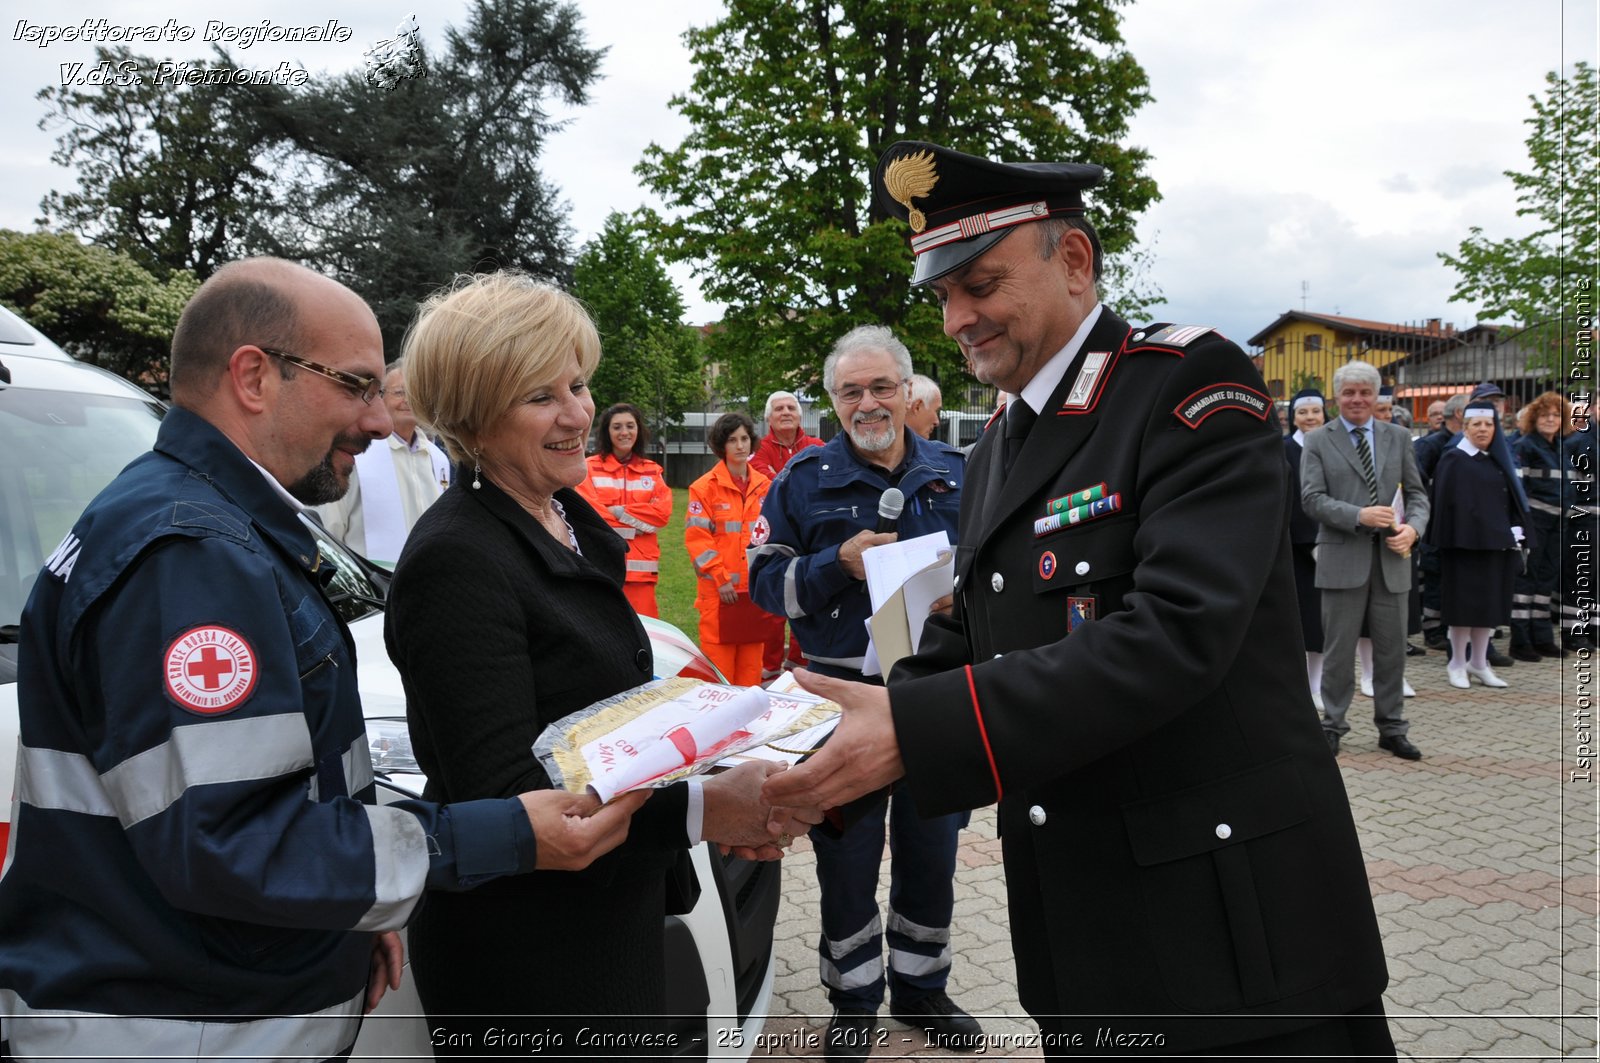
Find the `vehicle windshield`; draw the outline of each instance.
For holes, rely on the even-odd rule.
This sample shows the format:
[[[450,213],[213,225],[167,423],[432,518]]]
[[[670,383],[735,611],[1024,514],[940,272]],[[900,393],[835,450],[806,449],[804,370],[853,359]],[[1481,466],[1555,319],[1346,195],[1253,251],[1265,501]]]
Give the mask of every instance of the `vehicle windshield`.
[[[0,642],[15,643],[15,628],[32,585],[45,560],[65,536],[89,501],[130,462],[152,447],[164,409],[154,399],[143,401],[135,397],[85,395],[63,391],[0,387],[0,498]]]
[[[152,447],[165,409],[159,402],[128,396],[104,396],[18,387],[0,387],[0,550],[0,681],[14,681],[17,627],[30,590],[47,557],[62,540],[89,502],[129,463]],[[380,609],[384,591],[327,533],[320,533],[323,555],[337,571],[327,593],[348,621]]]

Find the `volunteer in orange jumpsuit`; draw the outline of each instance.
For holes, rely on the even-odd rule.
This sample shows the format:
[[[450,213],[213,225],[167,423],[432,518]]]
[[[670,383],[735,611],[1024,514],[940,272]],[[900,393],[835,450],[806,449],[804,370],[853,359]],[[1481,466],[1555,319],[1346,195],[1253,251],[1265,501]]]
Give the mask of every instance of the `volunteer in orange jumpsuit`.
[[[746,554],[754,524],[761,519],[761,504],[772,481],[749,464],[756,438],[754,422],[743,413],[728,413],[719,418],[709,430],[708,443],[721,461],[691,485],[684,542],[698,576],[696,604],[700,614],[700,647],[733,685],[748,686],[760,683],[764,640],[775,625],[781,631],[782,620],[759,609],[750,600]]]
[[[788,391],[776,391],[769,396],[765,406],[764,417],[767,433],[760,441],[751,459],[751,465],[771,479],[775,479],[791,457],[810,446],[823,446],[824,440],[807,435],[803,429],[801,408],[797,395]],[[780,626],[768,637],[763,654],[762,678],[765,683],[779,676],[783,669],[804,667],[805,661],[799,641],[791,631],[788,640],[786,662],[784,632]]]
[[[600,415],[597,452],[588,458],[588,476],[576,489],[628,544],[624,593],[639,615],[659,617],[655,591],[659,576],[660,547],[657,534],[671,518],[673,500],[661,466],[641,455],[649,436],[638,408],[628,403],[616,403]]]

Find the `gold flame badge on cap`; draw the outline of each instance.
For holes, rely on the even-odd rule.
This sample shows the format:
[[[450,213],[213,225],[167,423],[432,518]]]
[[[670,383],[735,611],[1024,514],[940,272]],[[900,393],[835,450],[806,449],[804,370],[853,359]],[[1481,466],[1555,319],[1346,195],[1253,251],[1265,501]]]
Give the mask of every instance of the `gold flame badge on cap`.
[[[910,202],[914,198],[926,198],[939,181],[932,152],[925,150],[896,157],[885,168],[882,177],[885,189],[894,200],[907,208],[909,213],[908,222],[913,231],[919,233],[923,231],[927,223],[925,215]]]

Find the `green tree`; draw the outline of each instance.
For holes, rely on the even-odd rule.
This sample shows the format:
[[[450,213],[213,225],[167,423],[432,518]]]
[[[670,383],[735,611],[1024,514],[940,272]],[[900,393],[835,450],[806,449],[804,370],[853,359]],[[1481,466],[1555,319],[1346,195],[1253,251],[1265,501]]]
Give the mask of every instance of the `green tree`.
[[[1451,301],[1481,303],[1481,319],[1509,317],[1527,330],[1517,342],[1542,353],[1553,366],[1581,327],[1580,318],[1592,319],[1592,301],[1574,298],[1581,283],[1592,293],[1600,264],[1600,204],[1594,192],[1600,180],[1600,143],[1596,143],[1600,103],[1595,66],[1579,61],[1565,77],[1555,70],[1547,74],[1545,97],[1529,96],[1534,113],[1524,123],[1530,128],[1526,141],[1531,167],[1527,172],[1505,171],[1516,191],[1518,216],[1532,219],[1535,229],[1524,237],[1492,240],[1476,225],[1454,254],[1439,255],[1459,276]]]
[[[573,291],[594,317],[602,342],[603,356],[590,385],[597,409],[624,400],[642,408],[656,441],[662,440],[666,426],[680,422],[684,411],[701,406],[704,394],[697,330],[680,324],[684,311],[682,299],[656,253],[644,240],[636,223],[616,211],[607,218],[600,235],[583,247],[574,268]]]
[[[584,103],[605,51],[586,48],[577,7],[548,0],[475,0],[463,29],[447,28],[441,54],[422,57],[427,74],[387,89],[370,83],[362,72],[318,80],[297,89],[258,85],[241,90],[254,118],[291,148],[288,202],[295,226],[281,235],[293,255],[326,269],[366,298],[375,310],[390,348],[395,349],[420,300],[458,273],[512,267],[562,282],[571,276],[571,234],[558,191],[543,178],[537,164],[548,135],[561,125],[549,116],[545,101],[553,97],[574,105]]]
[[[1326,396],[1326,391],[1322,379],[1310,370],[1295,370],[1290,387],[1290,396],[1308,388],[1313,388]]]
[[[273,176],[263,162],[272,137],[239,107],[239,95],[213,86],[184,86],[152,77],[157,61],[121,48],[99,47],[92,64],[64,64],[62,84],[45,87],[36,94],[49,108],[39,128],[61,131],[51,161],[76,171],[77,190],[49,193],[41,203],[43,226],[83,234],[112,250],[125,253],[157,276],[184,269],[204,278],[230,259],[273,246],[269,232],[278,208]]]
[[[909,290],[910,258],[905,224],[887,217],[873,202],[869,178],[881,151],[900,139],[926,139],[991,157],[1083,160],[1106,165],[1111,177],[1093,196],[1092,215],[1108,252],[1107,295],[1111,302],[1133,312],[1159,298],[1145,288],[1134,244],[1136,218],[1158,195],[1143,149],[1126,145],[1129,118],[1149,97],[1145,73],[1122,44],[1117,0],[980,0],[960,5],[941,0],[732,0],[725,19],[685,34],[696,68],[690,91],[671,100],[692,130],[676,148],[651,144],[637,170],[663,202],[667,219],[656,221],[663,253],[692,265],[708,297],[729,307],[712,349],[736,393],[757,396],[778,385],[803,387],[817,380],[824,351],[848,328],[866,322],[889,324],[905,337],[918,364],[943,377],[960,370],[959,354],[940,329],[940,313],[929,295]]]
[[[170,338],[183,307],[199,285],[196,276],[186,271],[172,271],[160,279],[136,262],[132,256],[83,243],[70,234],[0,231],[0,300],[79,358],[121,375],[158,395],[166,395]]]

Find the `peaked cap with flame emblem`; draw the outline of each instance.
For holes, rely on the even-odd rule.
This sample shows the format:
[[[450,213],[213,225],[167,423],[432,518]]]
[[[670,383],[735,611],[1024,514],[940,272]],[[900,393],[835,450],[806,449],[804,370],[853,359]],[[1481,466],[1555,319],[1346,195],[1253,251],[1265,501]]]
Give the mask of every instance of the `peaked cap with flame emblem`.
[[[1018,224],[1059,216],[1081,215],[1085,211],[1081,192],[1098,184],[1105,172],[1097,165],[1066,163],[1001,163],[961,153],[929,142],[903,141],[892,145],[881,157],[874,176],[874,192],[881,208],[906,221],[912,230],[911,244],[915,259],[914,285],[926,284],[957,269],[984,253]]]

